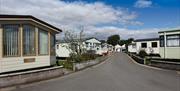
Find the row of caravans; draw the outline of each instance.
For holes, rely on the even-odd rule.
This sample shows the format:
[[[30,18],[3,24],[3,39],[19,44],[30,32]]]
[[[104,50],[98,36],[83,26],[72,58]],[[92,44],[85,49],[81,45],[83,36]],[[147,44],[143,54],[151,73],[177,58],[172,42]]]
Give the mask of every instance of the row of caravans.
[[[55,39],[56,34],[62,32],[62,30],[51,25],[39,19],[29,15],[0,15],[0,74],[6,72],[16,71],[19,70],[28,69],[53,65],[56,63],[56,56],[62,56],[66,57],[70,55],[67,55],[72,51],[66,50],[65,46],[69,45],[66,43],[55,44],[56,38]],[[158,53],[164,58],[175,58],[180,59],[180,30],[175,30],[171,31],[165,31],[159,32],[159,39],[151,40],[137,40],[133,43],[128,48],[130,52],[137,52],[141,49],[145,49],[148,53]],[[126,47],[117,45],[114,47],[111,45],[104,43],[106,44],[101,44],[101,42],[95,38],[91,38],[84,41],[84,47],[88,50],[95,50],[97,54],[100,54],[104,52],[116,50],[114,51],[120,51]]]
[[[113,46],[109,44],[105,43],[101,43],[101,41],[96,38],[92,37],[93,38],[88,38],[83,40],[82,43],[81,48],[86,51],[93,51],[93,53],[97,54],[102,55],[108,52],[112,52],[113,50]],[[61,41],[58,41],[56,44],[56,56],[59,58],[64,58],[69,57],[73,50],[71,50],[70,45],[69,43]],[[79,46],[74,46],[78,49]]]
[[[138,54],[140,50],[144,50],[149,54],[160,54],[161,57],[164,58],[176,59],[180,59],[180,29],[176,29],[174,30],[166,31],[162,31],[158,32],[159,36],[159,38],[143,39],[139,39],[132,42],[128,47],[128,52],[135,53],[137,53]]]
[[[125,50],[125,44],[121,46],[121,45],[118,44],[114,46],[107,43],[103,43],[96,38],[92,37],[93,38],[88,38],[83,40],[81,47],[83,49],[87,52],[88,51],[94,51],[95,54],[102,55],[112,52],[123,52],[121,51]],[[66,42],[60,41],[59,40],[56,44],[56,56],[59,58],[65,58],[70,57],[70,54],[74,52],[70,49],[72,48],[69,48],[70,44]],[[77,45],[76,47],[78,47]]]

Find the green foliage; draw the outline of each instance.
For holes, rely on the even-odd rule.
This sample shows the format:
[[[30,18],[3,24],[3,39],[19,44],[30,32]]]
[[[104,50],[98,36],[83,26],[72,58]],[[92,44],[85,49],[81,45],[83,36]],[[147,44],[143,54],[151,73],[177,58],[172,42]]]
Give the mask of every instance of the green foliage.
[[[82,60],[81,59],[81,55],[79,54],[71,53],[69,58],[67,58],[67,61],[72,62],[76,62],[74,63],[78,62],[81,62]]]
[[[119,45],[124,45],[125,43],[126,51],[127,53],[128,50],[128,45],[131,43],[133,43],[131,42],[135,40],[132,38],[130,38],[126,40],[121,40],[119,41]]]
[[[125,44],[126,44],[127,40],[120,40],[119,45],[121,45],[121,46]]]
[[[151,62],[151,60],[147,58],[146,59],[145,57],[144,64],[149,65]]]
[[[74,63],[79,63],[84,61],[93,60],[97,58],[98,56],[99,58],[99,55],[91,53],[92,52],[87,52],[89,53],[85,53],[81,55],[72,53],[72,55],[71,53],[69,58],[67,58],[67,61]]]
[[[125,45],[124,44],[128,45],[133,41],[135,40],[132,38],[130,38],[126,40],[120,40],[119,44],[121,45]]]
[[[130,38],[127,40],[129,44],[130,43],[135,40],[133,39],[135,38]]]
[[[57,61],[58,65],[62,65],[64,68],[73,70],[73,63],[68,61]]]
[[[104,40],[100,40],[100,41],[102,44],[107,42]]]
[[[111,35],[113,36],[109,36],[107,40],[107,43],[113,45],[114,46],[119,43],[120,40],[120,36],[118,35]]]
[[[81,54],[83,55],[81,56],[83,61],[92,60],[96,59],[96,58],[100,56],[96,54],[84,53],[85,54]]]
[[[55,63],[59,66],[61,66],[61,64],[64,68],[73,70],[73,63],[78,63],[90,60],[93,60],[101,56],[98,56],[100,55],[89,53],[85,53],[81,55],[75,54],[71,53],[73,54],[70,54],[70,57],[63,61],[61,60],[62,61],[59,60]]]
[[[126,40],[126,46],[127,44],[126,48],[130,43],[133,43],[131,42],[135,40],[132,38],[128,38],[130,39]]]
[[[62,64],[59,64],[59,61],[56,61],[56,66],[60,66]]]
[[[140,50],[139,55],[141,58],[146,58],[144,57],[148,55],[145,50]]]

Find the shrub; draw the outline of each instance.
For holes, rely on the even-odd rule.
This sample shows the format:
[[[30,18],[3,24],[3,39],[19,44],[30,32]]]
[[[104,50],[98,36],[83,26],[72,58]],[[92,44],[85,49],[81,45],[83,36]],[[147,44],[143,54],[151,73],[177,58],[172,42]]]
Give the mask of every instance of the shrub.
[[[139,55],[141,58],[146,58],[144,57],[148,55],[147,54],[145,50],[140,50]]]
[[[59,65],[62,65],[63,67],[64,68],[73,70],[73,63],[68,61],[57,61]]]
[[[56,65],[59,66],[62,64],[59,64],[59,61],[56,61]]]
[[[144,64],[148,65],[151,64],[151,59],[145,58],[144,63]]]
[[[96,58],[100,56],[96,54],[87,53],[83,53],[85,54],[81,54],[83,55],[81,56],[83,61],[92,60],[96,59]]]
[[[99,58],[99,55],[90,53],[85,53],[80,55],[72,53],[72,55],[71,53],[69,58],[67,58],[67,61],[77,63],[84,61],[93,60],[97,58],[98,56]]]
[[[71,53],[69,58],[67,58],[67,61],[74,62],[81,62],[82,61],[81,56],[81,55],[73,53]]]

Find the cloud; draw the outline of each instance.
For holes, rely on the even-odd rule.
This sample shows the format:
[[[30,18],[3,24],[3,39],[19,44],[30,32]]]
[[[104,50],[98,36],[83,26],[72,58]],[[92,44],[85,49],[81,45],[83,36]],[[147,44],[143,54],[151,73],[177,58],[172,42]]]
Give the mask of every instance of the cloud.
[[[88,3],[80,1],[72,2],[68,2],[57,0],[1,0],[0,3],[0,14],[17,14],[28,15],[32,15],[60,28],[64,30],[68,30],[70,29],[78,31],[79,26],[84,26],[85,32],[89,37],[93,36],[97,37],[101,39],[106,39],[107,36],[114,34],[120,34],[122,38],[134,37],[137,38],[150,36],[148,37],[157,36],[156,31],[149,29],[151,30],[130,30],[125,28],[121,28],[116,26],[111,26],[114,25],[120,25],[124,26],[137,25],[141,25],[144,23],[135,20],[138,16],[139,15],[135,12],[131,12],[127,9],[125,9],[121,7],[112,7],[111,5],[107,5],[101,2]],[[63,35],[58,33],[57,38],[59,38]],[[139,0],[142,1],[146,1],[144,0]],[[102,27],[97,27],[100,26]]]
[[[107,24],[111,23],[128,24],[135,24],[137,23],[133,20],[138,16],[133,12],[132,13],[125,9],[119,8],[115,8],[111,6],[100,2],[91,3],[81,2],[83,1],[75,2],[68,2],[57,0],[1,0],[1,8],[0,13],[15,14],[30,14],[47,21],[58,25],[62,24],[60,25],[88,25]]]
[[[107,35],[108,36],[115,34],[119,34],[121,38],[121,39],[136,38],[134,39],[150,38],[156,38],[158,37],[158,33],[159,31],[172,30],[180,29],[180,26],[179,26],[172,28],[167,27],[165,28],[157,28],[141,29],[136,30],[124,28],[112,26],[106,26],[104,27],[91,27],[87,28],[91,30],[87,30],[89,31],[89,33],[88,31],[86,35],[100,38],[101,39],[107,39]],[[93,33],[92,32],[92,31],[97,31]]]
[[[87,28],[90,29],[89,32],[88,31],[86,35],[97,37],[101,39],[106,39],[108,35],[109,36],[115,34],[119,34],[122,39],[133,38],[137,39],[146,38],[154,38],[158,37],[158,31],[165,30],[169,29],[168,28],[164,28],[160,29],[162,28],[145,29],[134,30],[132,29],[123,28],[112,26],[107,26],[103,27],[99,27],[99,28],[95,27],[91,27]],[[92,31],[97,31],[93,33],[92,32]]]
[[[139,8],[145,8],[153,6],[152,5],[152,1],[148,0],[137,0],[134,5],[134,7]]]

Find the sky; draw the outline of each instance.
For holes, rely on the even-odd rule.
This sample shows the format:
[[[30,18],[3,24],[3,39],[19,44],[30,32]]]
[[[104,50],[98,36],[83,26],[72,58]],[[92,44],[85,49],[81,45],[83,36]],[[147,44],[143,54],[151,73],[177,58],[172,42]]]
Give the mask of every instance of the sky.
[[[180,0],[0,0],[0,14],[7,14],[28,15],[32,15],[57,27],[62,29],[64,31],[72,31],[79,32],[83,26],[84,32],[86,37],[96,37],[100,39],[107,39],[108,36],[115,34],[119,34],[122,40],[123,39],[133,38],[137,39],[146,38],[151,38],[158,37],[158,31],[161,31],[175,29],[180,29]],[[57,39],[61,39],[64,33],[59,33],[61,34],[57,34]]]

